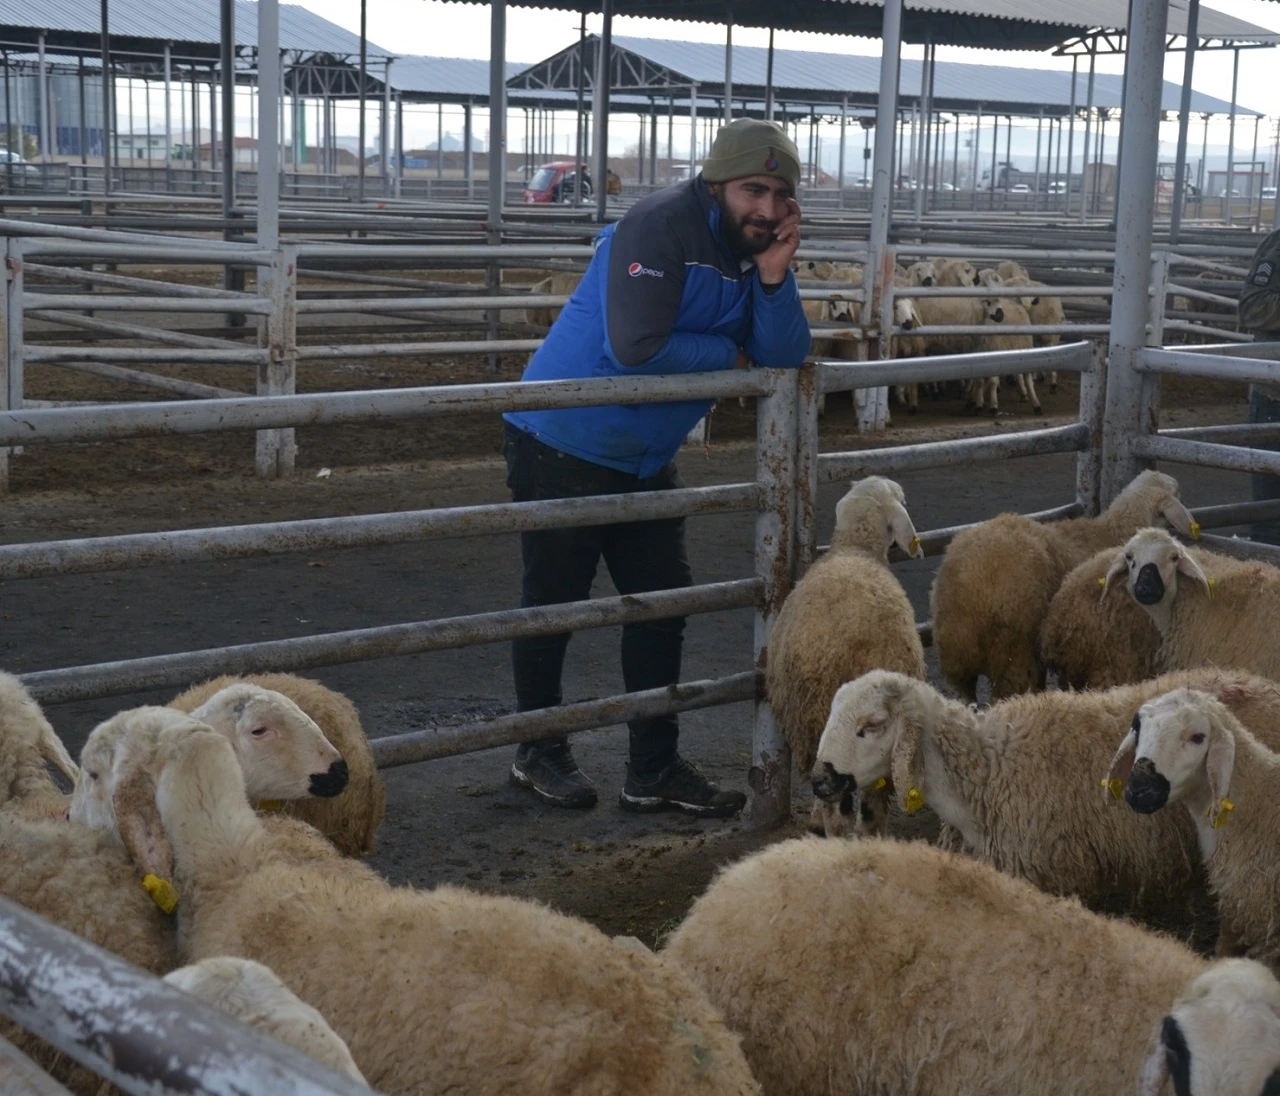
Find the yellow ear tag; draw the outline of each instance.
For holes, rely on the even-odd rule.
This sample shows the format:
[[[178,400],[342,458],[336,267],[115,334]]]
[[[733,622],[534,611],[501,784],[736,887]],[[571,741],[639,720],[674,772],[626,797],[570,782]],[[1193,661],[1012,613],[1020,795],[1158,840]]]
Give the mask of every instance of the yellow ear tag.
[[[1118,778],[1103,778],[1100,785],[1105,789],[1109,791],[1114,799],[1121,800],[1124,786],[1123,781]]]
[[[919,536],[913,536],[909,546],[908,554],[914,557],[921,548],[921,541]]]
[[[1096,580],[1099,587],[1105,587],[1106,583],[1106,577],[1100,577]]]
[[[1193,541],[1199,539],[1201,528],[1200,523],[1199,523],[1193,519],[1190,525],[1190,534]]]
[[[1206,816],[1212,829],[1223,828],[1228,822],[1230,813],[1235,809],[1234,803],[1224,796],[1215,806],[1211,806],[1206,812]]]
[[[256,803],[255,808],[258,812],[269,813],[275,813],[283,810],[284,804],[284,800],[261,800]]]
[[[882,789],[887,786],[887,781],[885,778],[881,777],[872,784],[869,790],[872,791],[877,791]]]
[[[157,907],[165,914],[173,914],[179,902],[179,895],[172,883],[151,873],[147,873],[142,880],[142,885]]]
[[[1216,580],[1211,578],[1208,581],[1208,597],[1212,600],[1214,587],[1216,584]]]
[[[913,814],[920,810],[925,804],[924,796],[918,788],[912,787],[908,789],[905,799],[905,809],[908,814]]]

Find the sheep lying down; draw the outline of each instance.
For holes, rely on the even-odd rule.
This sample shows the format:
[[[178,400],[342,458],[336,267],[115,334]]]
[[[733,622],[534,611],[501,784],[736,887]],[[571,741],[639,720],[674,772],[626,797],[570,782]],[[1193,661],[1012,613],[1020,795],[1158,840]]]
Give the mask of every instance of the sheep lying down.
[[[1243,959],[1210,964],[1174,940],[1084,910],[1074,900],[1051,897],[978,861],[924,845],[875,839],[836,842],[807,838],[779,843],[722,871],[670,940],[664,952],[689,971],[739,1034],[754,1074],[771,1096],[825,1093],[963,1096],[1159,1096],[1170,1092],[1200,1096],[1269,1096],[1280,1086],[1280,985],[1266,967]]]

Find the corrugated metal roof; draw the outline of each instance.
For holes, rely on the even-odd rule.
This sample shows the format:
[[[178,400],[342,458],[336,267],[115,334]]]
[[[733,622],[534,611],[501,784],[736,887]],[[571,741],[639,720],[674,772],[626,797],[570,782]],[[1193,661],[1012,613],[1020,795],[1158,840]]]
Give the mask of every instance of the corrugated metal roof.
[[[1063,71],[938,61],[936,66],[934,98],[940,109],[981,104],[992,110],[1008,105],[1068,108],[1071,98],[1071,75]],[[829,101],[845,94],[867,101],[878,96],[880,57],[787,50],[774,50],[774,88],[803,100],[804,93],[816,93]],[[684,75],[704,86],[722,88],[724,75],[724,47],[717,44],[617,36],[613,44]],[[759,96],[766,77],[767,49],[734,45],[732,79],[737,96]],[[1123,77],[1119,75],[1096,74],[1094,105],[1108,108],[1120,106]],[[921,82],[920,61],[902,59],[899,96],[911,103],[918,97]],[[1194,90],[1191,109],[1196,112],[1228,113],[1229,102]],[[1181,86],[1165,81],[1163,109],[1179,110]],[[1077,106],[1084,106],[1085,77],[1077,78]],[[1238,108],[1238,113],[1260,113]]]
[[[153,41],[161,49],[165,41],[216,46],[220,40],[219,4],[210,0],[110,0],[109,25],[112,38]],[[70,34],[100,34],[100,0],[5,0],[0,8],[0,34],[12,42],[18,32],[66,32]],[[356,56],[359,51],[359,37],[297,4],[280,4],[280,47],[305,52]],[[257,46],[257,5],[251,0],[236,0],[235,38],[238,46]],[[381,58],[391,54],[384,47],[369,43],[368,54]],[[35,40],[28,34],[17,40]]]
[[[433,95],[453,94],[461,98],[477,98],[486,100],[489,93],[489,61],[410,55],[397,57],[391,65],[391,83],[393,88],[406,94]],[[525,63],[508,62],[506,66],[507,79],[528,67]]]

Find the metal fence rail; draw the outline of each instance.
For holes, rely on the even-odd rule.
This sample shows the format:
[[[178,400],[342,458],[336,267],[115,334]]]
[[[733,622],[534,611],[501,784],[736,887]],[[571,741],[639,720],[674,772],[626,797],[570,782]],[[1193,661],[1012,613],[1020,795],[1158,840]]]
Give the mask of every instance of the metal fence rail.
[[[194,1096],[205,1093],[270,1093],[274,1096],[372,1096],[372,1090],[335,1072],[310,1057],[231,1018],[187,994],[11,902],[0,897],[0,1012],[134,1096]]]

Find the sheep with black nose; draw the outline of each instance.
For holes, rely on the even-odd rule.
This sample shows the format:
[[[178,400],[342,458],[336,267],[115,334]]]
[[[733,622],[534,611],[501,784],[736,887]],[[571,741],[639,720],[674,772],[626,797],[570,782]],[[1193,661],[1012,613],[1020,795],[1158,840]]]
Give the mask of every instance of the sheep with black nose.
[[[1106,782],[1109,795],[1121,791],[1131,810],[1144,815],[1162,814],[1171,805],[1181,803],[1195,827],[1198,847],[1221,914],[1220,953],[1240,952],[1280,970],[1280,822],[1274,807],[1280,800],[1280,757],[1260,742],[1217,698],[1185,686],[1155,698],[1142,705],[1114,758]]]

